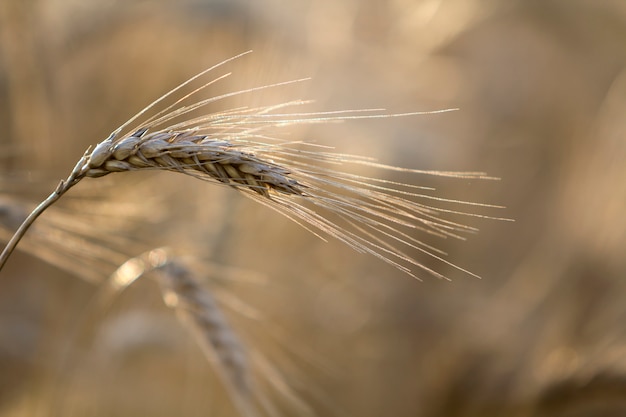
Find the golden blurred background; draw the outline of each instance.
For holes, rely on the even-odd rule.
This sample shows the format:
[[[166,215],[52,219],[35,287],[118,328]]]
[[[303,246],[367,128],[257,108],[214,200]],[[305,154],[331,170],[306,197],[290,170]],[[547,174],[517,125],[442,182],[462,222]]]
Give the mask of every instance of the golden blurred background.
[[[250,351],[268,359],[254,370],[263,380],[284,382],[289,389],[274,388],[268,396],[282,415],[305,415],[295,403],[303,400],[317,416],[461,417],[520,416],[626,416],[626,93],[626,5],[623,1],[355,0],[290,1],[214,0],[153,1],[1,0],[0,5],[0,218],[5,242],[26,208],[44,198],[84,152],[148,103],[198,71],[246,50],[255,51],[234,65],[234,73],[221,88],[232,90],[303,77],[313,78],[297,86],[271,91],[271,100],[314,99],[317,111],[384,107],[392,113],[459,107],[458,112],[396,119],[355,121],[295,129],[290,134],[350,153],[377,157],[381,162],[417,169],[486,171],[502,181],[474,181],[395,175],[394,180],[435,186],[444,197],[506,205],[498,214],[515,219],[514,223],[482,220],[471,223],[482,230],[465,241],[436,241],[456,263],[484,277],[480,280],[443,268],[451,283],[428,278],[418,283],[374,258],[360,255],[334,241],[326,243],[278,215],[225,189],[178,175],[116,175],[79,184],[62,203],[43,215],[0,275],[0,416],[237,416],[216,375],[191,338],[162,303],[157,285],[143,278],[102,308],[102,282],[126,259],[164,244],[203,260],[210,272],[210,285],[231,307],[228,317]]]

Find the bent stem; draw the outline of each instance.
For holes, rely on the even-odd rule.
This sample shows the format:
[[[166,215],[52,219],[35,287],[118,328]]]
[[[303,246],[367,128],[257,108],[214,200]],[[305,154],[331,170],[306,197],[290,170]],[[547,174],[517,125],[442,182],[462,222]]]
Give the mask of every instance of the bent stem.
[[[0,255],[0,271],[2,270],[6,262],[19,242],[36,219],[49,207],[53,204],[66,192],[84,177],[87,169],[88,154],[89,149],[78,162],[67,179],[61,181],[54,191],[31,212],[14,234]]]

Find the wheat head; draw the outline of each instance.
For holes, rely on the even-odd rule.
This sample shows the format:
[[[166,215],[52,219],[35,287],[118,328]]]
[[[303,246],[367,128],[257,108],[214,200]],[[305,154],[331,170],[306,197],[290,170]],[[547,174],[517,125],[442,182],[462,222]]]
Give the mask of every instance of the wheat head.
[[[256,201],[277,211],[321,237],[328,235],[345,243],[360,252],[373,255],[417,279],[417,269],[440,278],[447,278],[406,251],[415,251],[471,275],[478,276],[445,259],[443,252],[421,240],[416,233],[422,232],[442,237],[462,238],[463,233],[474,232],[475,228],[445,218],[446,213],[480,217],[491,217],[472,211],[478,207],[499,207],[492,205],[447,199],[426,193],[432,190],[424,187],[357,175],[344,168],[348,165],[363,165],[381,170],[469,179],[493,179],[480,172],[448,172],[412,170],[380,164],[373,159],[335,153],[299,142],[282,141],[272,136],[277,129],[292,124],[319,123],[416,115],[425,113],[386,114],[379,110],[320,112],[282,112],[282,110],[307,103],[301,100],[260,107],[240,107],[209,114],[193,115],[196,111],[224,99],[301,81],[297,80],[242,90],[194,101],[199,93],[226,77],[229,73],[213,78],[187,93],[181,93],[175,102],[142,121],[135,121],[190,84],[230,61],[240,58],[241,54],[206,70],[173,89],[149,105],[117,129],[106,139],[84,153],[69,176],[25,221],[0,257],[0,268],[32,221],[69,189],[85,178],[96,178],[116,172],[148,170],[167,170],[230,186]],[[450,204],[459,208],[436,207],[433,203]]]
[[[224,293],[215,292],[209,287],[205,276],[189,265],[191,258],[176,256],[170,248],[156,248],[129,259],[118,267],[105,283],[97,301],[96,310],[102,310],[112,303],[115,297],[138,279],[153,275],[159,285],[164,303],[175,312],[177,317],[186,329],[195,339],[201,350],[225,388],[233,404],[242,416],[251,417],[262,415],[278,415],[267,391],[268,386],[286,398],[291,406],[297,407],[299,415],[311,415],[310,408],[292,389],[281,374],[267,358],[241,338],[223,311]],[[257,377],[261,377],[266,384],[259,384]]]
[[[165,303],[170,307],[174,309],[181,320],[193,333],[207,358],[217,372],[227,388],[233,401],[243,416],[252,417],[257,415],[252,403],[253,390],[247,354],[243,344],[224,316],[217,302],[210,292],[199,282],[197,277],[180,261],[170,258],[157,268],[159,280]]]

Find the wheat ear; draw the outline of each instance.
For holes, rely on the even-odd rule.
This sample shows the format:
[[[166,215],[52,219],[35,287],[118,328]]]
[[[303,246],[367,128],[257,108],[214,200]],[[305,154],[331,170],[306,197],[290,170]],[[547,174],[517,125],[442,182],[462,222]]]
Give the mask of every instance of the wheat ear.
[[[228,390],[234,403],[243,416],[252,417],[257,415],[252,400],[253,391],[246,350],[233,329],[224,316],[216,300],[206,288],[202,286],[192,272],[180,262],[175,259],[171,259],[157,269],[164,300],[167,305],[175,310],[180,319],[194,334],[204,354],[217,372]]]
[[[252,376],[246,348],[224,315],[216,299],[191,269],[180,259],[172,255],[168,248],[158,248],[144,253],[125,262],[112,274],[104,287],[99,300],[102,305],[109,304],[114,296],[140,278],[151,273],[156,276],[165,304],[176,312],[177,317],[194,336],[205,356],[216,372],[227,390],[233,403],[241,414],[246,417],[256,417],[258,414],[254,399],[257,395],[261,404],[265,404],[263,395],[253,389]]]
[[[28,216],[0,256],[0,269],[32,222],[67,191],[85,177],[95,178],[117,172],[144,170],[168,170],[231,186],[256,201],[277,211],[321,237],[325,234],[340,240],[360,252],[371,254],[416,278],[414,267],[440,278],[447,278],[405,252],[411,249],[470,275],[477,276],[445,259],[444,253],[415,237],[414,232],[420,231],[441,237],[462,238],[462,233],[473,232],[475,228],[443,218],[448,213],[478,217],[495,218],[462,209],[439,207],[425,202],[473,207],[499,207],[493,205],[447,199],[428,194],[428,188],[376,178],[370,178],[342,171],[341,165],[358,164],[377,169],[467,179],[494,179],[480,172],[448,172],[413,170],[384,165],[370,159],[305,148],[306,144],[281,141],[268,135],[265,130],[293,124],[314,123],[406,116],[425,113],[385,114],[378,110],[279,113],[281,109],[306,104],[300,100],[257,108],[241,107],[193,118],[192,113],[220,100],[293,83],[301,80],[274,84],[237,91],[188,103],[191,97],[229,75],[225,74],[202,84],[133,128],[128,128],[133,122],[167,98],[217,67],[238,58],[241,54],[206,70],[175,88],[142,110],[81,158],[68,178],[60,183],[56,190]]]

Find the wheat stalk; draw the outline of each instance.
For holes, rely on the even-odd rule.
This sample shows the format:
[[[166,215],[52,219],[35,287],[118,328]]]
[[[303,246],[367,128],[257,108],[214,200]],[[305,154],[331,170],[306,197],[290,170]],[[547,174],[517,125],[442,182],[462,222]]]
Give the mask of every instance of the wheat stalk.
[[[85,152],[69,175],[22,223],[0,256],[0,270],[21,238],[36,218],[71,188],[85,178],[96,178],[116,172],[150,170],[172,171],[231,186],[258,202],[279,212],[321,237],[325,234],[342,241],[358,251],[373,255],[416,278],[414,267],[441,278],[445,276],[405,253],[410,248],[471,275],[476,275],[455,265],[443,258],[444,253],[413,236],[416,229],[442,237],[461,238],[460,232],[472,232],[477,229],[440,217],[448,213],[480,217],[490,217],[458,209],[436,208],[424,201],[479,207],[499,207],[485,204],[450,200],[417,191],[425,187],[360,176],[341,170],[341,165],[358,164],[379,169],[460,178],[491,179],[481,172],[449,172],[413,170],[383,165],[370,159],[305,148],[302,143],[280,141],[267,135],[265,130],[292,124],[313,123],[405,116],[425,113],[387,114],[372,110],[302,113],[279,113],[284,108],[305,104],[302,100],[255,108],[238,108],[196,117],[190,115],[208,105],[227,98],[301,81],[297,80],[242,90],[188,103],[191,97],[229,75],[218,76],[179,98],[172,104],[130,129],[132,123],[165,99],[211,71],[243,55],[241,54],[211,67],[163,95],[117,129],[106,139]]]
[[[45,221],[37,223],[33,229],[29,239],[22,243],[21,248],[26,252],[32,254],[50,264],[89,281],[96,282],[102,280],[103,272],[126,259],[125,255],[114,249],[115,243],[123,242],[128,243],[124,237],[115,236],[100,229],[95,230],[91,224],[91,230],[87,227],[81,227],[81,223],[76,221],[77,217],[76,213],[64,213],[59,211],[51,210]],[[0,241],[8,241],[11,237],[12,231],[19,227],[28,216],[29,212],[28,204],[21,200],[0,195]]]
[[[33,225],[27,237],[19,245],[19,249],[71,274],[92,282],[101,282],[106,275],[125,261],[131,253],[143,250],[145,246],[137,236],[137,225],[149,218],[157,218],[162,214],[157,210],[153,209],[148,217],[145,212],[146,202],[152,207],[164,203],[150,189],[151,182],[134,183],[130,185],[117,182],[114,187],[110,181],[99,181],[96,186],[89,189],[81,189],[78,194],[62,201],[47,210],[46,215]],[[0,241],[8,242],[16,229],[21,225],[28,216],[34,205],[23,191],[39,187],[39,182],[30,181],[27,189],[22,179],[4,178],[1,188],[6,192],[0,192]],[[128,203],[122,200],[129,191],[136,195],[137,201]]]

